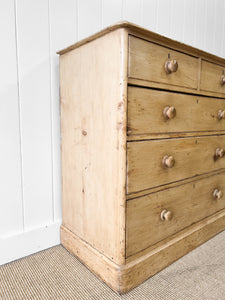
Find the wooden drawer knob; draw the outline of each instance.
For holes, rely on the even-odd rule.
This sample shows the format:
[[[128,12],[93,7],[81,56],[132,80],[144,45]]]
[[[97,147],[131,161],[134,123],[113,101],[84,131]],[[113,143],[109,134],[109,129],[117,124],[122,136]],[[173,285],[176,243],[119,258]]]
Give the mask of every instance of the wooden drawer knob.
[[[219,120],[224,119],[225,119],[225,110],[219,110],[218,113],[218,118]]]
[[[161,220],[164,221],[168,221],[172,219],[172,212],[165,209],[165,211],[164,209],[161,213]]]
[[[163,115],[166,120],[171,119],[173,119],[176,115],[176,111],[175,107],[171,106],[172,107],[166,106],[163,111]]]
[[[174,166],[175,162],[175,160],[173,156],[171,156],[165,155],[162,160],[162,165],[167,168],[172,168]]]
[[[215,155],[217,159],[218,158],[222,158],[224,156],[225,152],[223,148],[219,149],[221,148],[217,148],[216,151]]]
[[[213,197],[216,199],[221,199],[223,196],[223,194],[221,190],[215,189],[213,192]]]
[[[165,64],[165,70],[167,74],[169,74],[173,72],[176,72],[178,68],[178,64],[176,60],[167,60]]]
[[[225,82],[225,75],[223,75],[225,74],[221,75],[221,80],[220,81],[222,86]]]

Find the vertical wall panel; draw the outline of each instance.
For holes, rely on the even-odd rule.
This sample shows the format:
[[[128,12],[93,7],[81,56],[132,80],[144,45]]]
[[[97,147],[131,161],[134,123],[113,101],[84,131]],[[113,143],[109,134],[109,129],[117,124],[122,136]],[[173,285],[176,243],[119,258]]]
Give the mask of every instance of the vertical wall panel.
[[[172,7],[171,2],[170,0],[164,1],[160,0],[159,2],[158,0],[157,18],[157,20],[156,31],[163,35],[168,36],[170,36],[171,26],[171,11]]]
[[[115,1],[109,0],[103,0],[102,3],[102,26],[103,28],[110,25],[122,20],[122,13],[123,5],[122,0],[113,0]]]
[[[102,18],[101,11],[102,13],[101,6],[101,0],[91,0],[93,1],[87,0],[77,0],[78,2],[78,7],[77,5],[78,13],[78,40],[82,39],[92,34],[93,34],[101,29]]]
[[[52,171],[53,185],[54,212],[54,220],[57,220],[61,218],[61,179],[60,156],[60,112],[59,89],[59,57],[56,52],[76,42],[77,38],[77,13],[76,8],[77,2],[73,0],[68,0],[64,1],[58,0],[49,0],[50,32],[50,45],[51,67],[51,95],[52,117],[52,155],[53,167]]]
[[[22,204],[21,189],[21,167],[20,158],[19,119],[18,99],[17,76],[16,44],[15,33],[15,25],[14,4],[14,0],[2,0],[0,3],[0,35],[2,43],[0,49],[1,64],[0,81],[0,154],[0,210],[0,237],[6,235],[15,234],[23,230]]]
[[[204,0],[200,0],[196,1],[196,7],[195,22],[196,26],[194,42],[194,46],[200,49],[207,50],[205,47],[204,43],[205,39],[206,21],[207,21],[205,17],[206,13],[206,4],[205,6],[206,1]]]
[[[183,42],[184,26],[185,5],[185,1],[183,0],[172,0],[171,9],[171,37],[175,40],[177,40]]]
[[[122,0],[124,1],[123,8],[123,19],[127,20],[133,23],[140,25],[142,25],[142,4],[142,0]]]
[[[143,1],[142,8],[142,21],[143,27],[144,27],[152,31],[156,31],[157,20],[158,8],[158,0],[150,0],[152,1],[146,0],[141,0]]]
[[[215,9],[215,17],[214,38],[214,46],[213,50],[214,54],[221,56],[222,55],[221,48],[222,50],[222,45],[224,38],[223,28],[224,24],[224,15],[225,17],[224,11],[225,5],[225,1],[216,0],[214,1]]]
[[[205,2],[206,8],[206,12],[205,16],[206,20],[205,22],[206,26],[204,30],[204,48],[207,49],[208,52],[214,52],[214,44],[215,22],[215,1],[213,0],[206,0]]]
[[[196,5],[197,1],[195,0],[185,0],[184,7],[184,22],[183,39],[184,43],[191,45],[194,45],[195,29],[196,29],[195,26],[196,25],[195,21]]]
[[[19,0],[17,3],[17,15],[18,49],[19,84],[21,108],[21,131],[22,153],[23,182],[25,230],[42,225],[47,224],[52,221],[52,167],[51,144],[51,118],[50,95],[50,70],[49,45],[48,1],[44,0]]]

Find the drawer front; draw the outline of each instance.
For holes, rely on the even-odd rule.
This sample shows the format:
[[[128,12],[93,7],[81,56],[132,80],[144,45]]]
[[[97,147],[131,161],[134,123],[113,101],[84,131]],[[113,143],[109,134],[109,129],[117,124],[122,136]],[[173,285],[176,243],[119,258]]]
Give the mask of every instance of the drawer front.
[[[126,254],[127,257],[140,251],[172,235],[186,227],[224,208],[225,206],[225,173],[213,176],[193,182],[135,199],[127,201]]]
[[[162,83],[166,84],[180,86],[195,89],[197,88],[198,68],[198,59],[170,49],[165,47],[154,44],[136,37],[130,36],[129,39],[129,63],[128,76],[133,78]],[[169,60],[176,60],[178,64],[178,67],[177,71],[167,74],[165,70],[165,63]]]
[[[163,91],[158,91],[144,88],[130,87],[128,89],[128,135],[146,134],[188,132],[225,130],[225,119],[223,119],[223,114],[225,118],[225,100],[213,98],[193,96]]]
[[[147,141],[131,142],[127,142],[127,193],[135,192],[147,189],[198,175],[220,169],[225,168],[225,156],[221,157],[224,153],[221,149],[225,149],[225,135],[219,135],[217,136],[169,139]],[[218,157],[215,156],[217,152]]]
[[[225,84],[222,84],[222,80],[221,82],[222,76],[223,76],[225,71],[225,67],[220,66],[215,64],[204,61],[202,61],[201,73],[200,88],[201,90],[206,91],[214,92],[219,93],[225,93]]]

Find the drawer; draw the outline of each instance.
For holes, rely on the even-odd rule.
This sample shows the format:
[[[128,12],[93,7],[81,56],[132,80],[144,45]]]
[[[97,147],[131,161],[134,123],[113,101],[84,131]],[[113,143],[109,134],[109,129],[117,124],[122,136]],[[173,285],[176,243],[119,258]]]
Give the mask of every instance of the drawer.
[[[130,193],[139,191],[188,178],[201,174],[225,168],[225,156],[221,157],[224,153],[224,151],[217,151],[225,148],[225,135],[220,135],[216,136],[198,137],[155,140],[149,141],[127,142],[127,193]],[[216,151],[218,156],[216,158]],[[175,163],[173,166],[173,159]],[[163,158],[164,160],[164,167],[163,164]]]
[[[223,114],[225,118],[225,100],[216,98],[200,97],[170,92],[153,90],[144,88],[130,87],[128,89],[128,135],[148,134],[184,132],[209,131],[225,130],[225,121],[223,118]]]
[[[225,81],[224,81],[223,85],[221,80],[223,77],[221,76],[224,76],[225,67],[211,63],[206,61],[202,61],[201,72],[200,89],[204,91],[207,91],[219,93],[225,93]]]
[[[180,86],[189,88],[193,89],[197,89],[198,59],[193,57],[147,41],[129,35],[129,54],[128,75],[129,77],[143,80],[162,83],[170,85]],[[165,70],[165,64],[168,60],[173,61],[174,59],[178,63],[178,67],[177,71],[167,74]]]
[[[178,232],[184,228],[224,208],[225,206],[225,175],[223,172],[222,174],[213,176],[200,180],[165,190],[142,197],[127,201],[126,240],[126,256],[132,255]],[[164,216],[164,220],[160,219]]]

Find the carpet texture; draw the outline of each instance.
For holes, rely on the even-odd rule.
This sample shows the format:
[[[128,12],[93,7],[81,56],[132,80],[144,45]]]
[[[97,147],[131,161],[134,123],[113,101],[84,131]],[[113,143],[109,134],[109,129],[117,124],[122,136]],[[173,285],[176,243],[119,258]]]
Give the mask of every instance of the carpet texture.
[[[14,299],[18,300],[23,299],[97,299],[101,300],[106,299],[136,299],[140,300],[149,299],[156,300],[173,299],[180,300],[184,299],[225,300],[225,231],[182,258],[125,295],[121,296],[115,293],[91,273],[84,265],[65,249],[61,246],[57,246],[0,267],[0,299]]]

